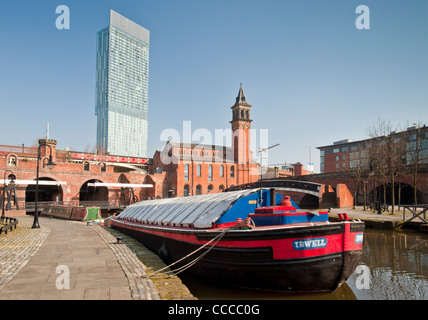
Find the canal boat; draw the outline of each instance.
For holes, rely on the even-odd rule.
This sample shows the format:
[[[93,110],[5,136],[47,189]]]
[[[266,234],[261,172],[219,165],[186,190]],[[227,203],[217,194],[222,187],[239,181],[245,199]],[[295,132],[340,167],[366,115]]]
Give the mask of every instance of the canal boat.
[[[179,261],[174,267],[191,266],[187,271],[228,285],[260,290],[287,292],[334,292],[354,272],[362,254],[364,222],[347,220],[346,214],[341,215],[341,221],[329,222],[328,212],[300,210],[291,199],[268,189],[248,189],[203,195],[175,198],[144,201],[129,206],[119,215],[111,218],[111,226],[137,239],[147,247],[161,256],[167,264]]]

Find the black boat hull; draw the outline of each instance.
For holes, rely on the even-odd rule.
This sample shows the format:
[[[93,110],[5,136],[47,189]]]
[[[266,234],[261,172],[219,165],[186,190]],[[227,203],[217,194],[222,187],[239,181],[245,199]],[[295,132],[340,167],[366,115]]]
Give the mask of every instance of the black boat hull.
[[[177,264],[174,268],[184,265],[209,249],[209,251],[204,257],[190,268],[188,272],[233,286],[261,290],[287,292],[334,292],[353,273],[362,255],[361,245],[353,243],[355,238],[355,234],[362,234],[364,227],[363,223],[349,223],[348,227],[345,223],[338,223],[292,228],[273,228],[262,230],[246,232],[227,232],[215,247],[207,246],[194,255]],[[128,223],[112,220],[112,226],[116,229],[137,239],[152,251],[160,255],[167,264],[174,262],[184,257],[201,247],[201,243],[206,242],[214,238],[221,231],[207,231],[170,229],[157,226]],[[328,244],[343,248],[332,253],[327,250],[322,254],[311,254],[304,256],[278,257],[276,244],[281,241],[300,239],[327,239]],[[332,243],[334,239],[340,239],[341,245]],[[346,241],[351,244],[345,249]]]

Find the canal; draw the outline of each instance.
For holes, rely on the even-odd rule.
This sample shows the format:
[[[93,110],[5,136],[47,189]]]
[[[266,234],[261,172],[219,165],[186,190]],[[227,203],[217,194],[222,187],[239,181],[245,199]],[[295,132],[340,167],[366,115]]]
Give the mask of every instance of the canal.
[[[261,299],[301,300],[305,299],[342,300],[428,300],[428,234],[401,232],[389,230],[382,230],[366,229],[363,248],[364,252],[360,265],[359,272],[355,272],[340,289],[333,293],[325,294],[296,295],[261,292],[221,286],[215,283],[193,277],[188,274],[181,274],[180,277],[195,297],[201,300],[209,299],[218,300],[225,300],[240,299],[244,300]]]

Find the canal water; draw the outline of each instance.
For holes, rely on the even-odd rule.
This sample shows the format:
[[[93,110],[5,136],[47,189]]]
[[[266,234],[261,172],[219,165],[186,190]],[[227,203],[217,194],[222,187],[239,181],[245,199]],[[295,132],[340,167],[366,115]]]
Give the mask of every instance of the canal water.
[[[333,293],[324,294],[296,295],[261,292],[221,286],[213,282],[193,277],[184,273],[180,277],[195,297],[201,300],[209,299],[218,300],[229,300],[238,299],[243,300],[262,299],[301,300],[308,299],[315,300],[319,299],[326,300],[428,300],[428,234],[401,232],[389,230],[382,230],[366,229],[363,245],[364,253],[358,269],[339,290]]]

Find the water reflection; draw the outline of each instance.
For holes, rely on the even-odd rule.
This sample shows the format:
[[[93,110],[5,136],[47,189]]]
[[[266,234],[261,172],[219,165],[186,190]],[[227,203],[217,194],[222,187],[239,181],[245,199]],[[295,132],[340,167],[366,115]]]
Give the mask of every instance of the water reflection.
[[[253,290],[249,290],[233,287],[226,287],[205,279],[198,278],[188,274],[186,274],[180,277],[185,285],[187,286],[194,296],[201,300],[356,300],[356,297],[351,288],[345,283],[340,289],[333,293],[307,294],[289,294],[270,292],[266,292]]]
[[[361,263],[367,265],[370,270],[370,288],[361,290],[356,288],[356,283],[358,275],[354,273],[352,277],[348,280],[348,284],[352,289],[358,299],[389,300],[428,300],[428,235],[415,233],[401,233],[388,230],[382,231],[369,229],[365,231],[364,252]]]
[[[395,231],[366,229],[364,241],[364,253],[360,264],[368,266],[370,273],[369,289],[359,289],[360,274],[354,273],[351,277],[338,291],[328,294],[297,295],[262,292],[222,286],[212,282],[185,274],[180,277],[190,290],[198,299],[227,300],[239,299],[244,300],[261,299],[280,300],[356,300],[368,299],[379,300],[405,300],[428,299],[428,235],[413,233],[400,233]]]

